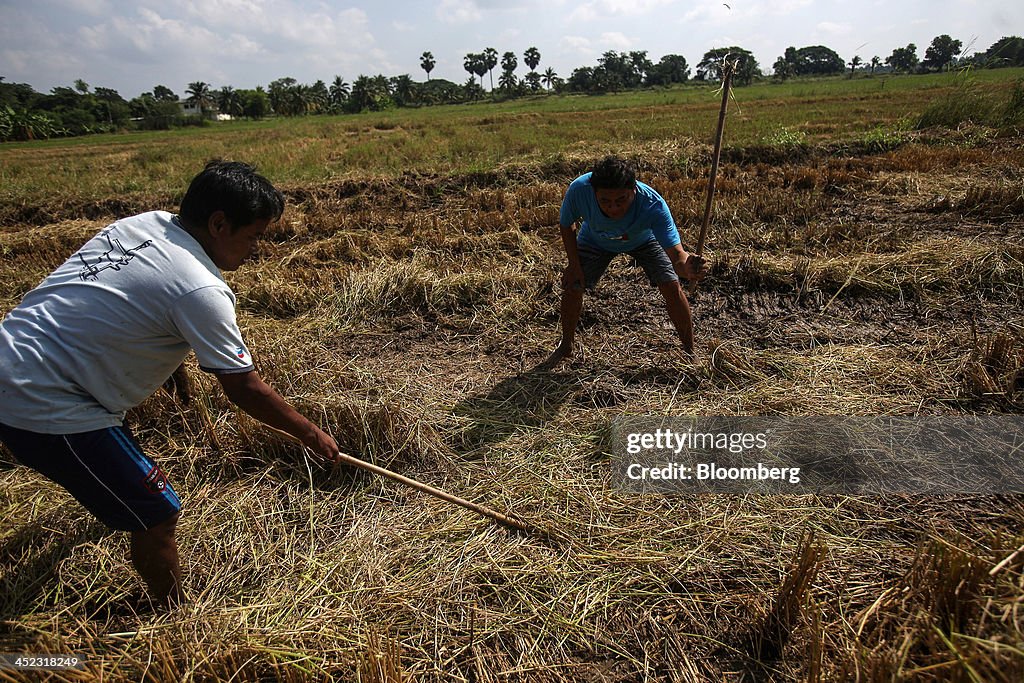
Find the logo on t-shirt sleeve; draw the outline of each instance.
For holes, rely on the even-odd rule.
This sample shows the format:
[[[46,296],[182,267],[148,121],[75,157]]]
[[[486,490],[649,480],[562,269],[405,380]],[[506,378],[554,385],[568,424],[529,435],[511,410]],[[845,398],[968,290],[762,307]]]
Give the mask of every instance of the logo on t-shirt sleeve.
[[[242,361],[247,364],[251,362],[251,358],[247,351],[244,347],[236,347],[234,354],[240,361]]]

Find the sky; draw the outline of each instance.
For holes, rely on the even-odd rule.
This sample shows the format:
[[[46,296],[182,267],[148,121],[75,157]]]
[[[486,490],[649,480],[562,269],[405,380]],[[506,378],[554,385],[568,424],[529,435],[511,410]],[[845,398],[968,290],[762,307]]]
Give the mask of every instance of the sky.
[[[551,66],[563,78],[579,66],[594,66],[605,51],[645,50],[655,63],[665,54],[682,54],[693,67],[709,49],[736,45],[752,52],[766,73],[788,46],[827,45],[847,61],[856,55],[869,62],[873,55],[885,59],[894,49],[914,42],[921,58],[934,37],[945,33],[963,42],[966,53],[983,51],[1004,35],[1024,35],[1024,3],[1014,0],[713,0],[442,0],[426,2],[343,0],[0,0],[0,74],[6,81],[27,83],[41,93],[82,79],[91,86],[113,88],[128,100],[161,83],[183,97],[190,82],[203,81],[213,87],[252,88],[286,76],[310,84],[319,79],[328,83],[339,75],[350,84],[358,75],[410,75],[415,81],[426,80],[419,56],[429,50],[437,63],[430,76],[465,83],[464,55],[489,47],[517,54],[520,78],[528,71],[521,54],[532,45],[541,53],[540,72]]]

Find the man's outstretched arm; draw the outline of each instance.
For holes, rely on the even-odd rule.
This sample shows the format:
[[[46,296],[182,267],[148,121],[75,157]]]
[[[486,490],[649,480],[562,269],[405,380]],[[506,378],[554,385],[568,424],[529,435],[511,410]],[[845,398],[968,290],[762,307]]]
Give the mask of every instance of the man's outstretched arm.
[[[255,371],[241,373],[218,374],[217,377],[229,400],[249,415],[269,426],[287,432],[298,439],[320,457],[330,462],[336,462],[339,452],[339,448],[335,440],[298,412],[271,387],[263,381]]]
[[[584,290],[584,277],[577,248],[577,241],[576,222],[566,226],[560,224],[560,234],[567,257],[567,267],[563,272],[562,285],[567,290]]]

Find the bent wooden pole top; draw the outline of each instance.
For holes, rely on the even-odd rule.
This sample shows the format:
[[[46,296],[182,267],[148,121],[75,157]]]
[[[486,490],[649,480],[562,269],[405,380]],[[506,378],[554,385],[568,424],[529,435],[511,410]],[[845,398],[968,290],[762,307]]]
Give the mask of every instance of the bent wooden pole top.
[[[735,70],[735,62],[725,61],[723,68],[722,98],[714,144],[711,169],[707,188],[704,214],[695,253],[699,256],[703,254],[707,234],[709,229],[722,143],[724,135],[724,129],[732,78]]]
[[[695,251],[697,256],[702,256],[710,223],[723,137],[732,77],[736,67],[736,62],[726,59],[723,64],[722,99],[715,137],[711,168],[707,187],[705,207],[700,231]],[[697,288],[697,281],[691,281],[688,290],[690,296],[695,296]]]

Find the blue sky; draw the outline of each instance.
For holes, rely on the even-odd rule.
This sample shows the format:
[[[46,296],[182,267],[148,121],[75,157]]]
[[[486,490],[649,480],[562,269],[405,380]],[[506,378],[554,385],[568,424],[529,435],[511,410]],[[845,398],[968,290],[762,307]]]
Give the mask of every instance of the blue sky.
[[[728,0],[510,0],[440,0],[435,2],[271,0],[0,0],[0,74],[9,82],[26,82],[42,93],[81,78],[91,85],[114,88],[128,99],[161,83],[181,95],[189,82],[201,80],[218,87],[251,88],[288,75],[306,84],[340,75],[349,83],[361,74],[410,75],[416,80],[425,80],[418,58],[429,49],[438,63],[431,75],[463,83],[469,75],[462,68],[464,54],[488,47],[517,53],[520,77],[527,72],[521,53],[532,45],[541,52],[540,72],[549,67],[565,78],[578,66],[593,66],[604,51],[646,50],[653,62],[668,53],[682,54],[692,66],[710,48],[738,45],[752,51],[766,72],[787,46],[829,45],[847,61],[854,56],[886,58],[894,48],[914,42],[920,57],[935,36],[946,33],[962,40],[969,53],[983,50],[1004,35],[1024,35],[1024,2],[1001,0]]]

